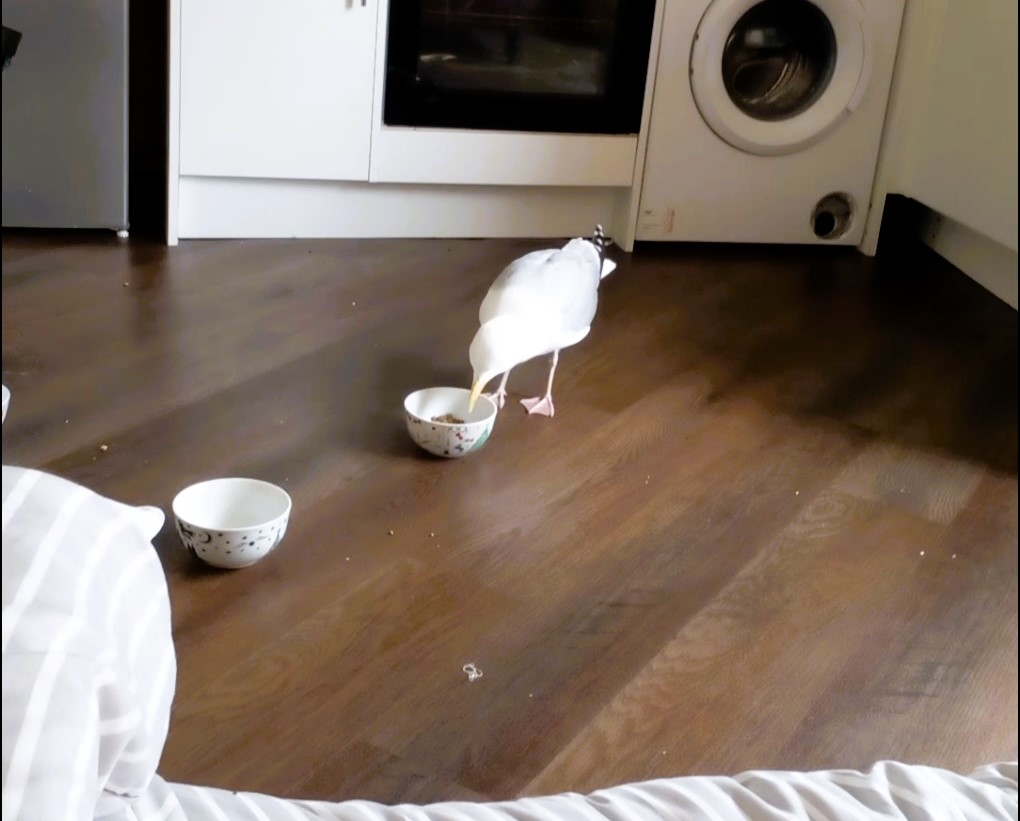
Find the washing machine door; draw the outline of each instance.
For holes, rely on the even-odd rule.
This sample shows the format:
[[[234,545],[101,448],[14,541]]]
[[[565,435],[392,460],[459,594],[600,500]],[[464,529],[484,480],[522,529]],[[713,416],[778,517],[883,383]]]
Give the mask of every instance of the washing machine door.
[[[853,111],[867,83],[869,63],[863,28],[863,11],[859,0],[712,0],[699,24],[691,51],[690,82],[695,104],[707,124],[719,137],[738,149],[761,156],[796,152],[821,139]]]

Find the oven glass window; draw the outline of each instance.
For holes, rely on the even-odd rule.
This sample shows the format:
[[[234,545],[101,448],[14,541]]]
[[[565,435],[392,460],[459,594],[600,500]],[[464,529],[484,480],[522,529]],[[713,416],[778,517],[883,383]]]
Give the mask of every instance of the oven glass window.
[[[515,94],[552,94],[592,96],[604,94],[616,12],[616,0],[600,3],[487,0],[423,0],[417,71],[420,82],[436,90],[486,90]]]
[[[390,0],[384,122],[395,125],[599,133],[635,133],[639,130],[655,0]]]

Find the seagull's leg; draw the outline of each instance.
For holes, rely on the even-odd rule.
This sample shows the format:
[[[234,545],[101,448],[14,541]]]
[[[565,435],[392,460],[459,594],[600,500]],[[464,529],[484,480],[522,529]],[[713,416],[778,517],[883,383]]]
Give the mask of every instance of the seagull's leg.
[[[503,375],[499,387],[495,393],[487,394],[483,394],[493,401],[499,409],[503,408],[505,404],[507,393],[506,388],[508,377],[510,370],[508,369]]]
[[[558,362],[559,353],[557,349],[553,354],[553,359],[549,374],[546,393],[543,397],[530,398],[521,400],[522,405],[526,408],[529,414],[536,414],[545,415],[551,417],[554,415],[554,407],[551,392],[555,372]]]

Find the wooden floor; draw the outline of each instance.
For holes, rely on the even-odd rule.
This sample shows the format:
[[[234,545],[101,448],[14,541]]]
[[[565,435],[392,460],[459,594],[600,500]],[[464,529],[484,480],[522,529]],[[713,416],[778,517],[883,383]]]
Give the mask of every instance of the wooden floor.
[[[533,794],[677,774],[780,768],[864,767],[883,757],[966,768],[1017,755],[1017,313],[927,252],[870,261],[853,251],[767,248],[641,247],[607,281],[590,338],[561,357],[554,419],[527,417],[516,401],[502,413],[487,448],[461,461],[434,460],[413,449],[402,425],[401,399],[418,386],[468,383],[467,349],[486,285],[511,258],[546,244],[522,241],[316,241],[190,242],[173,249],[106,238],[5,233],[3,244],[3,378],[14,396],[3,434],[5,462],[45,468],[128,502],[168,505],[176,491],[192,481],[231,473],[281,482],[295,498],[290,531],[277,553],[246,571],[213,572],[190,561],[168,525],[156,541],[170,581],[179,664],[177,699],[161,772],[172,779],[301,796],[411,801]],[[541,391],[546,362],[515,369],[509,386],[516,397]],[[472,683],[461,669],[469,662],[484,672]]]

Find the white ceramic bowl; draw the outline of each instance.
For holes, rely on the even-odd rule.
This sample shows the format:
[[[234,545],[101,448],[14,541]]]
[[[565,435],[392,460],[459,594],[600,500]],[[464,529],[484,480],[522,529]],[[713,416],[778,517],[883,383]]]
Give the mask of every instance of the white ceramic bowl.
[[[5,421],[10,401],[11,391],[4,385],[2,386],[2,419],[0,419],[0,423]]]
[[[473,410],[468,410],[470,391],[462,388],[438,387],[419,390],[407,396],[404,405],[407,428],[412,440],[423,449],[434,455],[449,458],[458,458],[479,450],[489,438],[497,416],[497,408],[491,400],[484,396],[479,397]],[[448,415],[455,417],[461,422],[443,421],[436,419]]]
[[[172,505],[178,534],[185,547],[206,563],[219,568],[236,569],[249,566],[270,553],[281,541],[286,531],[292,506],[291,498],[285,490],[271,483],[249,478],[220,478],[193,484],[177,494]]]

